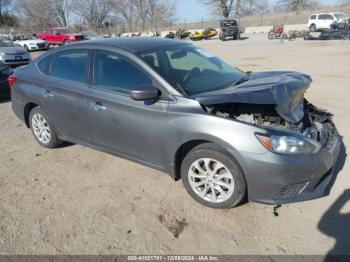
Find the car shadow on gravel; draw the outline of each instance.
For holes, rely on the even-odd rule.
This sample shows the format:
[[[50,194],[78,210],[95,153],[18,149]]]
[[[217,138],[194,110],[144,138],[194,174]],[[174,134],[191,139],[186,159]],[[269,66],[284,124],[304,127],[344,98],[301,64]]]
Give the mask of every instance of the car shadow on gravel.
[[[331,261],[349,261],[350,249],[350,242],[349,238],[350,234],[350,212],[343,212],[342,210],[344,206],[349,204],[350,200],[350,188],[345,190],[323,215],[319,222],[318,227],[319,230],[326,235],[335,239],[336,241],[335,246],[327,254],[324,261],[326,262]],[[343,167],[347,156],[345,147],[343,144],[341,150],[335,171],[334,181],[337,175]]]

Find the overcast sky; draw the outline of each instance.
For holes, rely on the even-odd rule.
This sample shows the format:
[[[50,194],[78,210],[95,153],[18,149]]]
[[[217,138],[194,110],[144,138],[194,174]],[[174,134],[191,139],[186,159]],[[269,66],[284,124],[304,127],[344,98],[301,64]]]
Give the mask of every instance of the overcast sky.
[[[179,20],[178,22],[183,22],[186,18],[187,22],[201,21],[201,20],[203,16],[205,20],[206,19],[210,18],[211,14],[207,7],[202,5],[199,0],[177,0],[177,15],[176,15]],[[316,0],[322,4],[327,5],[332,5],[336,4],[339,0]],[[269,4],[272,5],[279,0],[268,0]]]

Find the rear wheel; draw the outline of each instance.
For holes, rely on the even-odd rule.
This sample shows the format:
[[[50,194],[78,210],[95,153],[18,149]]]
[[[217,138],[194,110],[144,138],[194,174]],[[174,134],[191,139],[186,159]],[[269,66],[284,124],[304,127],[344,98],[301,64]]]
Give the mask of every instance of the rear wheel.
[[[62,144],[62,142],[58,137],[51,122],[45,113],[41,108],[42,107],[36,107],[30,111],[29,119],[30,127],[35,138],[40,145],[46,148],[53,148],[57,147]]]
[[[197,201],[206,206],[213,208],[229,208],[238,205],[242,200],[246,193],[246,184],[245,179],[237,163],[232,158],[228,157],[225,151],[211,143],[207,143],[198,146],[189,152],[183,161],[181,168],[181,175],[183,183],[188,193]]]

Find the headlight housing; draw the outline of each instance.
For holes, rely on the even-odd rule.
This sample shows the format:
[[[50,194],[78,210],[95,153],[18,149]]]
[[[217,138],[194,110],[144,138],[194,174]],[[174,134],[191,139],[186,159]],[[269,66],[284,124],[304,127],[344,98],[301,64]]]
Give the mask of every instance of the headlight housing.
[[[317,141],[310,139],[306,137],[286,136],[281,136],[271,135],[273,136],[260,135],[256,134],[258,140],[270,151],[275,153],[286,154],[315,154],[321,149],[321,145]]]

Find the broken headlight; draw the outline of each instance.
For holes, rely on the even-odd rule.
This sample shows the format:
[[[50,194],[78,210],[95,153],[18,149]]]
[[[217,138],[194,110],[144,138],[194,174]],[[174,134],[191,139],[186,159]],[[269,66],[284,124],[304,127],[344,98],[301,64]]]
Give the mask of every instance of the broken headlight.
[[[276,136],[274,135],[270,136],[260,135],[256,135],[259,141],[270,151],[275,153],[288,154],[312,154],[316,153],[321,149],[321,145],[317,141],[307,138],[298,137],[290,136]]]

